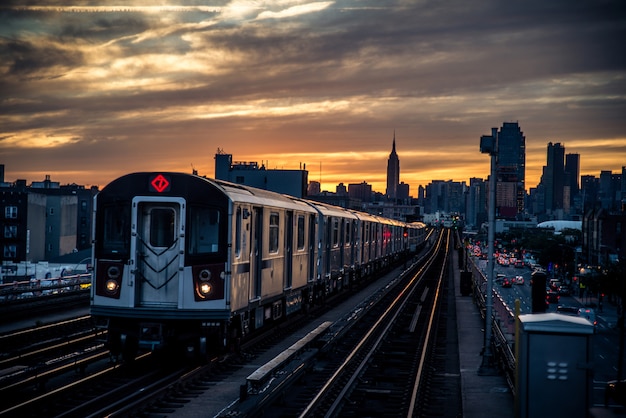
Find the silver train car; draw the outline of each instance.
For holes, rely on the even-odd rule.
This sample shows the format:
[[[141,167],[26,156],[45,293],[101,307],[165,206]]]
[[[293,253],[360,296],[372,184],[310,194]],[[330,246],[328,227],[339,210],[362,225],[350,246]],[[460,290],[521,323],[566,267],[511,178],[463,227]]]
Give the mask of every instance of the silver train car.
[[[232,349],[240,341],[255,331],[315,304],[323,303],[324,299],[412,254],[426,241],[426,226],[421,223],[405,223],[308,200],[190,174],[149,172],[128,174],[111,182],[95,197],[94,212],[93,281],[91,289],[91,314],[106,323],[110,348],[113,354],[130,358],[140,349],[156,349],[164,347],[182,347],[189,355],[200,356],[217,350]]]

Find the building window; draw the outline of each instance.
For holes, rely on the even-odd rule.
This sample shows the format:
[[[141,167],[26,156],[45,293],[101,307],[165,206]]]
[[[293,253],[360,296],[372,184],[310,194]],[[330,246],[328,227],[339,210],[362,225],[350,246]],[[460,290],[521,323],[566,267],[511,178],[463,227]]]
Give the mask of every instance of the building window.
[[[8,219],[17,219],[18,208],[15,206],[8,206],[6,207],[5,208],[5,218]]]
[[[17,225],[5,225],[4,232],[4,237],[7,238],[17,238]]]
[[[16,259],[17,257],[17,246],[14,244],[7,244],[9,245],[4,245],[3,256],[4,259]]]
[[[278,242],[279,244],[279,214],[273,212],[270,214],[269,233],[269,253],[277,253],[279,247]]]

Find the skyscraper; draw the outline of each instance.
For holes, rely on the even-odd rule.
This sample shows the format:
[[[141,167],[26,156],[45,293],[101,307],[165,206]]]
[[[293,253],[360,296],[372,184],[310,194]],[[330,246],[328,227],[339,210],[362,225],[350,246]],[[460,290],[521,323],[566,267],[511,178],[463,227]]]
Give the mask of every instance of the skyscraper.
[[[580,189],[579,183],[580,171],[580,154],[565,154],[565,186],[569,188],[569,205],[571,209],[576,209],[575,212],[579,212],[583,209],[578,198]],[[574,203],[578,201],[578,205]]]
[[[564,185],[565,177],[564,160],[565,148],[559,143],[554,144],[550,142],[547,147],[547,165],[544,171],[544,176],[543,181],[545,188],[545,206],[546,212],[550,213],[564,209]]]
[[[399,159],[396,152],[395,145],[395,130],[394,132],[392,150],[388,159],[387,174],[387,179],[386,198],[394,200],[398,197],[397,193],[399,181],[399,173],[400,169],[399,164]]]
[[[517,122],[504,122],[498,134],[498,145],[496,169],[496,179],[497,183],[496,190],[497,197],[496,202],[496,211],[499,217],[512,219],[524,211],[525,191],[525,137]]]

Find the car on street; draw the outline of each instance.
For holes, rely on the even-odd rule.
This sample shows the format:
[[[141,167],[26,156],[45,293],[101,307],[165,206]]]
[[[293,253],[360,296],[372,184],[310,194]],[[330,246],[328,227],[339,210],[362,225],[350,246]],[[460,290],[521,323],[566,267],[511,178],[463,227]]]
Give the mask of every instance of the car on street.
[[[579,307],[575,306],[559,305],[557,307],[557,313],[565,314],[567,315],[574,316],[578,316]]]
[[[518,285],[523,285],[525,282],[523,277],[519,275],[514,278],[514,283]]]
[[[597,322],[596,315],[594,309],[587,307],[580,307],[578,311],[578,316],[586,319],[594,326],[594,330],[597,326]]]
[[[508,288],[512,287],[512,279],[504,277],[502,281],[502,287]]]
[[[551,290],[546,293],[546,298],[547,302],[551,304],[554,303],[558,303],[560,298],[560,295],[556,292]]]

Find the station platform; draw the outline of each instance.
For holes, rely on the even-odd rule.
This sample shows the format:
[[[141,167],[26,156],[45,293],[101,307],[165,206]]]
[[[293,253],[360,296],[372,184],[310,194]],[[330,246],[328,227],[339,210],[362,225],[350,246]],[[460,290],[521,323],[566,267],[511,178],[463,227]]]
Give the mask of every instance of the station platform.
[[[495,368],[485,367],[482,351],[485,344],[485,322],[471,296],[462,296],[460,290],[460,272],[459,268],[454,268],[455,294],[457,321],[459,354],[461,381],[463,418],[511,418],[515,417],[514,396],[507,383],[505,376]],[[457,252],[453,252],[453,265],[458,267]]]

